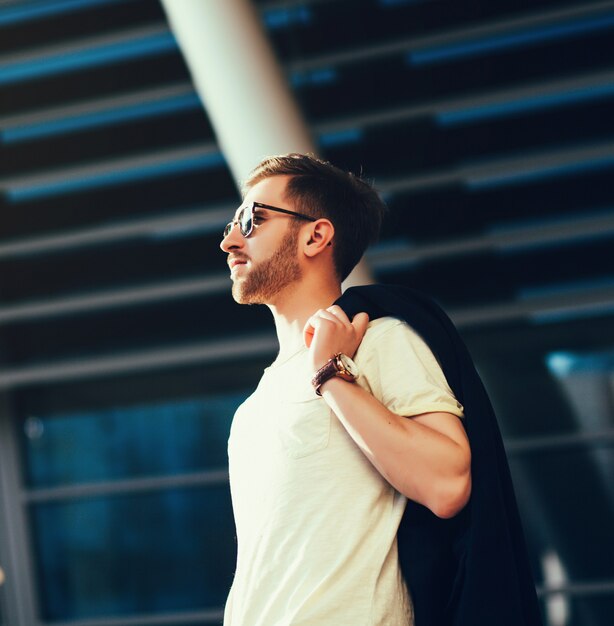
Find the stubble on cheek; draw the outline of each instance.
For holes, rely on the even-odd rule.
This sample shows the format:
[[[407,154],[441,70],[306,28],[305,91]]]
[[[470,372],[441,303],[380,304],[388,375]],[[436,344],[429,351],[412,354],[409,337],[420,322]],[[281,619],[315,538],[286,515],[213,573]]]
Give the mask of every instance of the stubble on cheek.
[[[301,278],[301,270],[296,257],[296,247],[298,239],[298,231],[289,230],[288,236],[282,242],[276,251],[269,258],[254,265],[247,271],[244,277],[237,276],[233,282],[232,293],[234,300],[240,304],[264,304],[268,302],[283,289]]]

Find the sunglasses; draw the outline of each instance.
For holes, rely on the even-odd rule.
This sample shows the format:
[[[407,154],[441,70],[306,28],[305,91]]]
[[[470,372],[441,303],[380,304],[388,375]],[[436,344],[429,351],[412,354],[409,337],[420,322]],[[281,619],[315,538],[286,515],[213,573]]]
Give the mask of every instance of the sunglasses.
[[[241,209],[236,219],[226,225],[223,232],[223,239],[228,236],[235,224],[239,225],[240,231],[243,237],[249,237],[253,231],[254,225],[254,212],[256,208],[261,208],[276,212],[285,214],[309,221],[316,221],[316,218],[292,211],[257,202],[253,202]]]

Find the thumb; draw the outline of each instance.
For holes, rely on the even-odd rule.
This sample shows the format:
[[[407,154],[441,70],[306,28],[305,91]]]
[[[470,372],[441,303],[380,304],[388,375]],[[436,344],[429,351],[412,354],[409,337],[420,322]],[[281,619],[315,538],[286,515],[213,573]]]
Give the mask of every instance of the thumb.
[[[315,332],[315,328],[311,323],[311,317],[305,325],[303,331],[303,336],[305,347],[309,348],[311,344],[314,337]]]
[[[369,322],[369,315],[365,312],[360,312],[354,316],[352,320],[352,324],[359,338],[362,339],[367,329]]]

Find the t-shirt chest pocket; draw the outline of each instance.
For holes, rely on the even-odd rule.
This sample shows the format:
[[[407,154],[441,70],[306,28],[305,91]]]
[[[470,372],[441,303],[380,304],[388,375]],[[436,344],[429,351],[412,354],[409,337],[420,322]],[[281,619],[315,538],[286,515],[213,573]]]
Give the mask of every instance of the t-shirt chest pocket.
[[[328,447],[330,434],[331,410],[322,398],[314,396],[312,391],[309,398],[303,399],[284,400],[279,404],[277,419],[277,431],[281,443],[288,456],[296,459],[306,457]]]

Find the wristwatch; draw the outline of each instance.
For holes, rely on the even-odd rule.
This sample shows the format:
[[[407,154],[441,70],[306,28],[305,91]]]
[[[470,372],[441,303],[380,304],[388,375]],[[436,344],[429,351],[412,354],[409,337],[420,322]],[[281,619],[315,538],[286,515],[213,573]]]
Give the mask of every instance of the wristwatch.
[[[337,376],[347,381],[354,381],[359,375],[358,367],[352,359],[343,353],[338,353],[332,357],[329,361],[316,372],[311,382],[317,395],[321,397],[320,388],[326,381],[335,376]]]

